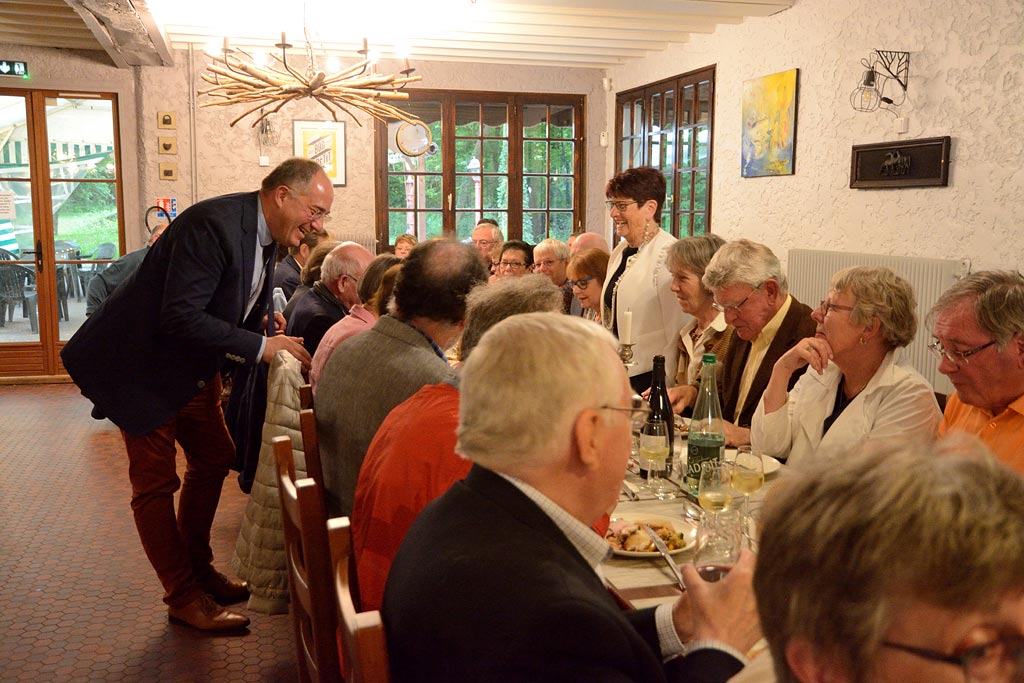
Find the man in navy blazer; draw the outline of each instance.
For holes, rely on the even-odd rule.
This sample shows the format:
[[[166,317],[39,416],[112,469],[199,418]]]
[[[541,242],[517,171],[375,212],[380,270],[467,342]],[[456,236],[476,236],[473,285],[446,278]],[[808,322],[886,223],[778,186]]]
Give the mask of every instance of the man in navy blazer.
[[[260,191],[205,199],[183,212],[150,250],[140,266],[83,325],[62,350],[63,363],[83,393],[94,405],[93,416],[110,418],[121,430],[126,446],[133,492],[131,505],[143,547],[164,587],[170,618],[204,630],[242,629],[249,618],[220,607],[247,597],[246,584],[229,580],[213,568],[209,537],[223,482],[236,455],[222,413],[220,371],[230,361],[241,365],[270,361],[278,350],[286,350],[308,366],[311,359],[300,338],[263,334],[268,289],[273,281],[274,244],[296,245],[305,230],[319,228],[333,201],[333,187],[320,165],[305,159],[288,159],[263,179]],[[175,442],[181,445],[187,461],[183,485],[175,473]],[[181,487],[176,517],[172,495]]]
[[[589,527],[615,505],[631,447],[631,423],[647,415],[641,399],[634,397],[611,334],[587,320],[558,313],[531,313],[508,317],[486,333],[463,368],[457,452],[475,463],[468,476],[424,509],[406,535],[388,574],[382,609],[392,675],[394,681],[611,681],[713,683],[727,680],[744,666],[743,655],[760,636],[752,588],[753,555],[745,550],[731,572],[718,583],[705,583],[690,564],[683,567],[688,589],[685,599],[653,609],[623,612],[601,581],[600,564],[611,552],[608,544]]]

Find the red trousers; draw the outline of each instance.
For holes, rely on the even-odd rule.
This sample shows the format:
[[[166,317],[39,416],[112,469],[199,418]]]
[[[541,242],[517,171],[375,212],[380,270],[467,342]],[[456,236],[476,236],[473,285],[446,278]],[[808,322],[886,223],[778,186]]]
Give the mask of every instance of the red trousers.
[[[213,572],[210,533],[225,478],[235,458],[234,445],[225,423],[221,405],[221,384],[219,375],[215,375],[177,414],[152,432],[134,437],[122,431],[128,455],[134,518],[144,549],[165,590],[164,602],[175,608],[182,607],[198,597],[202,591],[199,584]],[[186,460],[184,483],[177,477],[175,440],[182,447]],[[174,507],[174,494],[181,488],[176,517]]]

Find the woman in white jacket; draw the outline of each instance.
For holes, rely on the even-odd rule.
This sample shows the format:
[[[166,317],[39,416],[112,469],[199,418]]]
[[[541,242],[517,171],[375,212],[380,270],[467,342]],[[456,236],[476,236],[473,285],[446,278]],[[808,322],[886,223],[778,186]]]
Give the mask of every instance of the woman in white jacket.
[[[680,309],[671,287],[672,277],[666,262],[668,248],[677,239],[659,227],[666,190],[665,178],[659,170],[649,167],[626,169],[611,179],[606,186],[607,203],[617,236],[623,238],[612,251],[601,296],[602,307],[601,322],[623,342],[633,343],[633,359],[636,364],[629,369],[630,381],[635,391],[641,392],[650,387],[653,355],[666,356],[666,379],[671,384],[676,374],[676,343],[678,332],[688,318]],[[629,339],[624,339],[629,326]]]
[[[887,268],[851,267],[834,274],[828,296],[812,314],[817,324],[816,336],[802,340],[775,363],[772,374],[752,422],[752,446],[757,451],[784,459],[793,466],[811,457],[826,457],[841,454],[868,441],[894,438],[931,439],[942,418],[931,386],[917,371],[897,358],[898,350],[913,341],[917,325],[915,313],[916,303],[911,284]],[[809,364],[810,368],[787,395],[788,382],[792,373]]]

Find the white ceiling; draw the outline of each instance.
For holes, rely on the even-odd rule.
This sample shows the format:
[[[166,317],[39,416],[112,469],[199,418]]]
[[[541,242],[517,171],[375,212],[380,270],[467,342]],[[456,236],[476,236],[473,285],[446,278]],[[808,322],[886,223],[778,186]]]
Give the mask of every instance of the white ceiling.
[[[383,58],[408,56],[414,61],[443,61],[604,68],[625,63],[689,40],[692,34],[712,33],[718,25],[739,23],[748,18],[767,16],[789,8],[796,0],[507,0],[387,0],[376,2],[345,0],[309,0],[283,3],[278,0],[4,0],[0,4],[0,43],[102,50],[119,66],[172,63],[171,49],[222,41],[226,35],[234,47],[273,49],[283,30],[292,44],[302,44],[304,31],[317,49],[348,56],[361,46],[363,37]]]

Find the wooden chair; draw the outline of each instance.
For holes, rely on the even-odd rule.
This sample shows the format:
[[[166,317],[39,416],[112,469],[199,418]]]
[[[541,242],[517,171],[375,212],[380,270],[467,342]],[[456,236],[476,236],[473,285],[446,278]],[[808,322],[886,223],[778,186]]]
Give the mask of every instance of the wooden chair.
[[[311,384],[307,383],[299,386],[300,409],[313,409],[313,394]]]
[[[334,571],[334,587],[340,630],[343,675],[348,683],[388,683],[390,677],[384,628],[379,611],[358,612],[353,600],[353,591],[357,589],[350,580],[355,574],[350,522],[347,516],[328,520],[327,529]]]
[[[273,438],[284,534],[300,680],[304,682],[339,681],[341,676],[337,642],[338,623],[333,592],[331,561],[325,509],[321,492],[316,482],[309,478],[294,481],[294,463],[290,438],[285,435]]]
[[[306,408],[299,411],[300,427],[307,476],[315,481],[321,488],[324,483],[323,472],[318,443],[316,420],[313,410]]]

